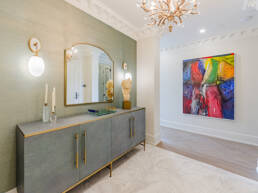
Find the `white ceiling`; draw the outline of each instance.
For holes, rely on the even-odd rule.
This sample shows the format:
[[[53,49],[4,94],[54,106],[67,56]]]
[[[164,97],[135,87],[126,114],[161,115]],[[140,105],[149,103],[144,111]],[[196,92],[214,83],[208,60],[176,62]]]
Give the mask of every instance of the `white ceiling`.
[[[144,19],[144,15],[143,11],[136,7],[136,0],[98,0],[104,4],[113,11],[119,15],[128,22],[136,28],[143,28],[146,22]],[[93,1],[95,0],[91,0]]]
[[[258,11],[243,11],[244,0],[200,0],[200,8],[201,16],[191,16],[184,21],[184,28],[177,28],[171,33],[167,33],[162,35],[161,42],[161,48],[165,48],[172,47],[176,45],[184,44],[190,42],[208,38],[208,37],[226,34],[231,32],[253,27],[258,27]],[[143,18],[144,15],[142,10],[138,9],[136,6],[136,0],[98,0],[106,6],[137,29],[144,29],[146,22]],[[199,30],[204,27],[207,31],[205,34],[200,34]]]

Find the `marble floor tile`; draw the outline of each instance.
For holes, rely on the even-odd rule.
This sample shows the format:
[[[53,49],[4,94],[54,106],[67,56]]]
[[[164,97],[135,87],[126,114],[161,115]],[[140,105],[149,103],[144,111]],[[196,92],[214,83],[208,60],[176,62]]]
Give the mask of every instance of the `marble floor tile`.
[[[258,193],[258,182],[242,177],[218,168],[168,151],[148,144],[145,153],[140,146],[135,149],[124,157],[113,164],[113,177],[109,178],[109,170],[106,169],[91,178],[70,192],[71,193]]]

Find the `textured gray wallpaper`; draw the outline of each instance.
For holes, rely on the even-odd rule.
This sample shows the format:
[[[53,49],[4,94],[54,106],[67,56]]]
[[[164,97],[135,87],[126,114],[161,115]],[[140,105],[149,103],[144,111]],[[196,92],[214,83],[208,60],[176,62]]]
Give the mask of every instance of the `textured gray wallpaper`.
[[[136,105],[136,41],[135,41],[83,12],[75,8],[61,0],[0,0],[0,110],[0,192],[4,192],[16,186],[16,167],[15,128],[16,124],[26,122],[38,120],[41,118],[41,111],[44,93],[44,85],[47,81],[52,89],[54,85],[57,89],[57,113],[59,117],[71,115],[86,112],[88,108],[93,106],[69,107],[64,107],[64,49],[69,47],[76,42],[89,42],[100,46],[106,50],[111,55],[115,62],[115,105],[122,106],[122,95],[120,87],[122,69],[120,64],[125,60],[128,64],[128,69],[133,75],[133,79],[132,104]],[[44,59],[46,66],[45,74],[39,78],[35,78],[30,75],[28,71],[27,65],[29,58],[32,54],[28,49],[27,42],[31,36],[37,37],[41,40],[42,48],[39,54]],[[95,105],[95,107],[101,107],[105,105]]]

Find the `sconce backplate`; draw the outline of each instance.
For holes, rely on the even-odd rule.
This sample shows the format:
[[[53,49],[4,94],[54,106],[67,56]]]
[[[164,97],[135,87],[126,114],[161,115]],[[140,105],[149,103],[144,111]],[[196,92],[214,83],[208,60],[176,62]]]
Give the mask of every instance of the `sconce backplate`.
[[[36,38],[33,37],[29,39],[29,49],[34,53],[38,53],[41,47],[41,45],[40,41]]]
[[[127,63],[125,62],[123,62],[122,67],[123,70],[127,70]]]

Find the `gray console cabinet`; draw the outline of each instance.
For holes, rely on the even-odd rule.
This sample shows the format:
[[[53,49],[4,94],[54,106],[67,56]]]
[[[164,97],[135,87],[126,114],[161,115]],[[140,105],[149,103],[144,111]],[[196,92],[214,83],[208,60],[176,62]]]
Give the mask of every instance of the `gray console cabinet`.
[[[89,115],[81,115],[60,119],[54,124],[46,124],[39,122],[18,125],[17,130],[17,185],[18,193],[65,193],[81,183],[105,167],[109,166],[112,173],[112,163],[135,146],[141,143],[145,143],[145,108],[135,108],[131,110],[120,110],[116,113],[100,117]]]
[[[84,178],[111,161],[111,119],[103,119],[105,120],[101,120],[87,124],[81,126],[82,147],[81,156],[80,179],[80,180]],[[86,133],[86,137],[85,139],[85,135]]]

